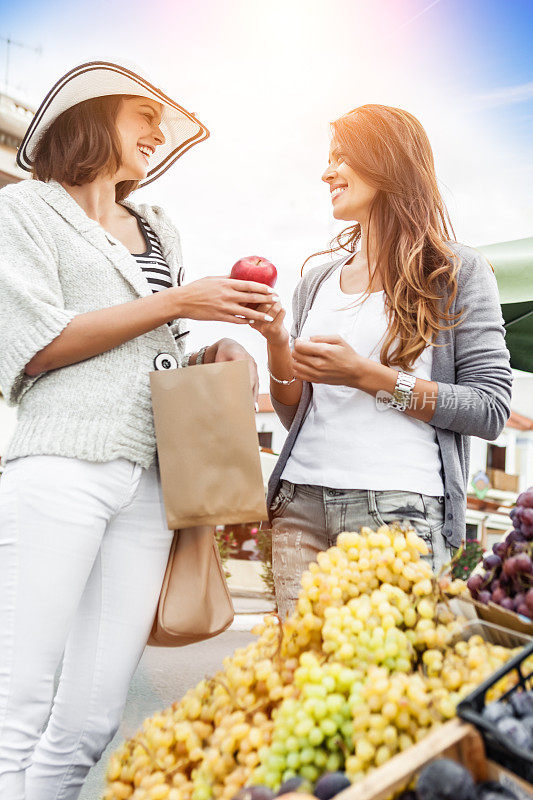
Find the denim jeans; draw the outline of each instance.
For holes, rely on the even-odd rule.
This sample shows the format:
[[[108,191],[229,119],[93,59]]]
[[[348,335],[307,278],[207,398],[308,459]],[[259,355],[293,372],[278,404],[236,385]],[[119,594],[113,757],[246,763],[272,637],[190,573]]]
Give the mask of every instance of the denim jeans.
[[[157,465],[145,469],[123,458],[100,464],[62,456],[34,455],[8,461],[0,482],[0,799],[5,800],[76,800],[89,770],[98,760],[119,726],[130,682],[145,647],[155,613],[173,534],[167,528]],[[59,687],[45,728],[52,701],[54,675],[64,653]]]
[[[443,535],[444,515],[444,498],[403,491],[341,490],[318,486],[294,484],[283,479],[270,507],[272,534],[272,564],[278,610],[283,618],[293,610],[300,588],[300,580],[309,563],[315,560],[318,553],[334,545],[339,533],[346,531],[358,531],[363,525],[375,529],[382,525],[397,521],[410,524],[430,549],[427,557],[435,573],[452,558],[453,552]]]

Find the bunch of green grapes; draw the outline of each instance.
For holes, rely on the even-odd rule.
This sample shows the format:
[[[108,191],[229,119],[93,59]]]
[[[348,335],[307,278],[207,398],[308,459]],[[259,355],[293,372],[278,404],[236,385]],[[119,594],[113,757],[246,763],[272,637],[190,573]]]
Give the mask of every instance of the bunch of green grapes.
[[[384,585],[398,587],[404,594],[412,596],[414,601],[435,598],[435,581],[429,564],[420,557],[428,553],[426,544],[412,529],[406,530],[396,523],[391,526],[382,526],[377,532],[363,527],[360,533],[342,533],[338,536],[336,546],[318,554],[317,561],[310,564],[301,581],[302,587],[295,610],[284,625],[283,652],[289,656],[297,656],[305,650],[322,651],[322,631],[327,616],[332,614],[332,609],[339,609],[345,606],[353,599],[370,595]]]
[[[406,749],[425,736],[434,725],[442,721],[442,715],[433,708],[433,694],[423,675],[417,672],[409,674],[399,673],[390,674],[384,667],[370,666],[365,681],[353,685],[349,700],[352,717],[353,740],[351,749],[353,754],[346,758],[346,772],[352,783],[360,780],[373,769],[382,765],[397,753]]]
[[[363,595],[349,600],[347,604],[341,607],[331,607],[325,610],[325,620],[322,630],[323,652],[336,661],[350,665],[375,664],[386,666],[389,670],[410,671],[414,652],[412,644],[404,631],[405,624],[404,615],[410,616],[413,612],[412,602],[408,595],[398,587],[390,584],[384,584],[369,595]]]
[[[259,752],[261,763],[252,776],[251,783],[264,785],[277,790],[282,783],[297,775],[313,784],[323,772],[336,771],[343,768],[346,754],[352,746],[352,724],[350,710],[347,700],[352,687],[363,679],[363,673],[338,663],[320,661],[314,653],[307,652],[300,657],[300,665],[295,673],[295,684],[300,693],[298,697],[285,699],[275,714],[271,745]]]

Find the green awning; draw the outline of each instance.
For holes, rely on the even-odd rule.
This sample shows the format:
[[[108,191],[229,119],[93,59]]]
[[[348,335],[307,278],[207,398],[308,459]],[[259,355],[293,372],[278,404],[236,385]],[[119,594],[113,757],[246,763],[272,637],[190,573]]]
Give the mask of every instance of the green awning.
[[[506,342],[511,355],[511,367],[533,373],[533,238],[523,239],[478,247],[493,266],[497,280],[506,330]]]

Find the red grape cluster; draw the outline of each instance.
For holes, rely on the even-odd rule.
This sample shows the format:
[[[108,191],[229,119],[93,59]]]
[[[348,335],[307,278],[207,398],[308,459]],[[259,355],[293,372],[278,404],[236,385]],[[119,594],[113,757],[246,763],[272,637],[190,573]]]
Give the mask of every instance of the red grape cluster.
[[[509,512],[513,523],[513,529],[504,540],[493,545],[493,552],[485,557],[483,561],[484,572],[474,574],[469,578],[467,585],[473,598],[484,604],[491,602],[495,603],[506,609],[533,619],[533,486],[518,496],[516,506]]]

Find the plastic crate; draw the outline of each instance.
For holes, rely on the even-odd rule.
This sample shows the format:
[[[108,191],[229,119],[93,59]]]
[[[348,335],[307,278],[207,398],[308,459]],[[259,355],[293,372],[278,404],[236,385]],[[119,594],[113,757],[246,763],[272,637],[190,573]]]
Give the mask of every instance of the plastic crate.
[[[533,752],[516,746],[506,737],[498,731],[497,726],[482,716],[482,712],[486,705],[486,694],[499,681],[507,675],[515,673],[516,677],[516,685],[502,696],[500,700],[505,701],[514,693],[522,689],[533,689],[533,671],[527,672],[524,668],[524,662],[533,655],[533,642],[529,642],[520,652],[494,673],[458,705],[457,713],[462,719],[475,725],[483,736],[488,757],[499,764],[509,769],[529,782],[533,783]]]

